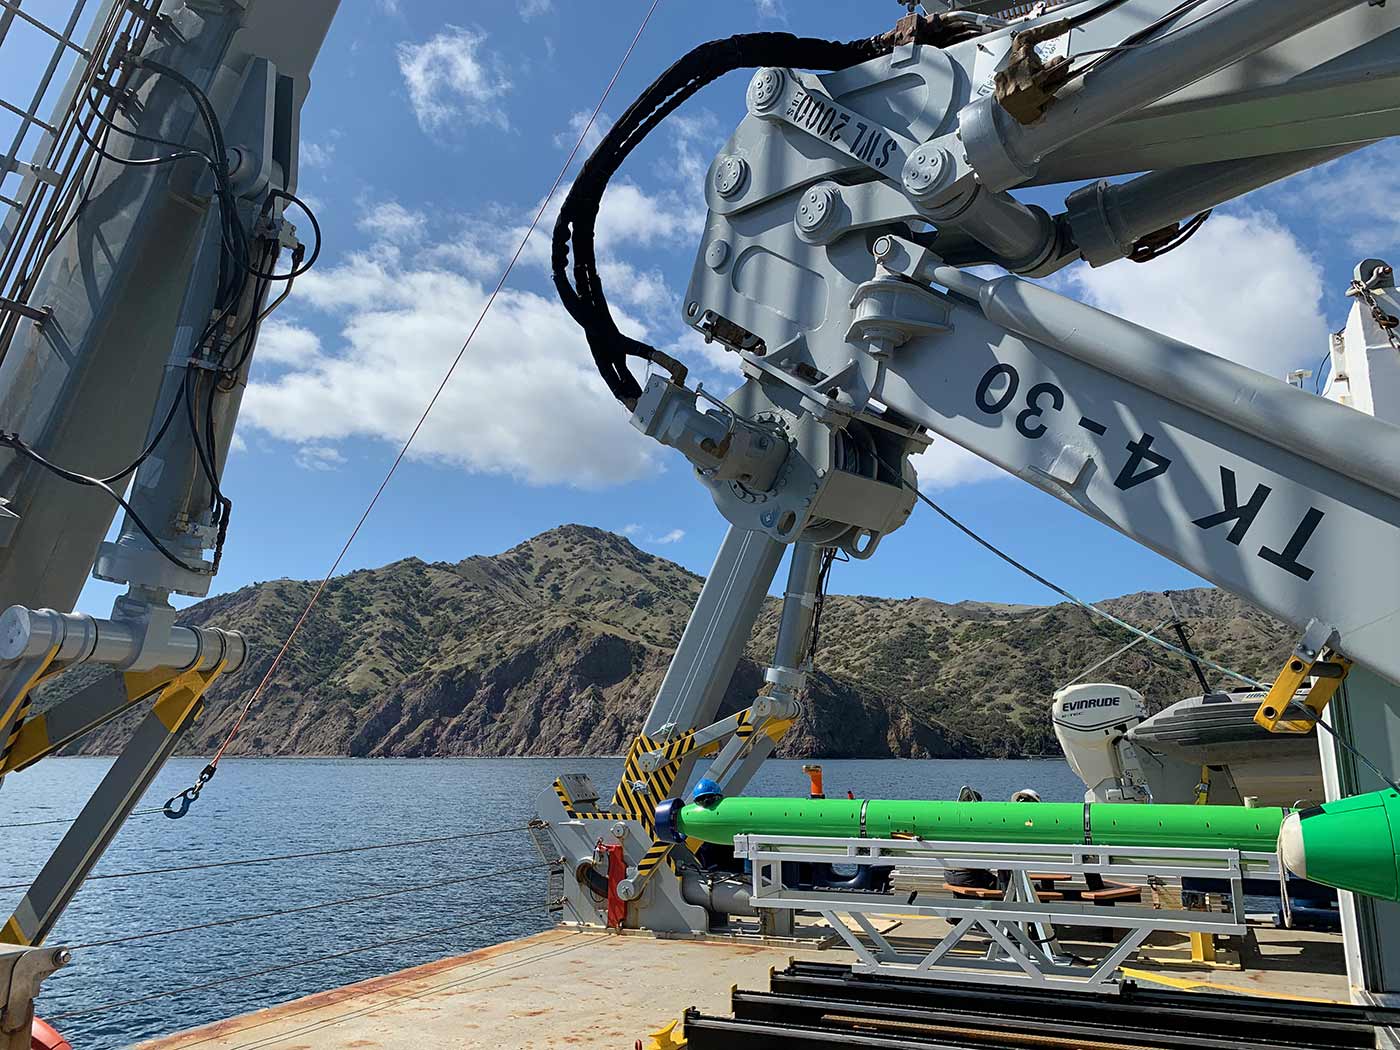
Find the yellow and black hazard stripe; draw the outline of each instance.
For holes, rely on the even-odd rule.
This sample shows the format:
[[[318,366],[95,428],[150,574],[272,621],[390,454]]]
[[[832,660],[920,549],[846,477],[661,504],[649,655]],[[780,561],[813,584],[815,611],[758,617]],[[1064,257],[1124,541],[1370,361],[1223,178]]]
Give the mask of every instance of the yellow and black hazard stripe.
[[[735,734],[741,739],[746,739],[750,737],[755,730],[750,710],[744,710],[739,713],[737,720]]]
[[[568,818],[574,820],[614,820],[623,818],[622,814],[599,810],[581,810],[577,808],[560,780],[556,779],[553,783],[554,790]]]
[[[5,762],[18,740],[22,729],[32,709],[32,699],[27,693],[22,700],[3,746],[0,750],[0,769],[4,768]]]
[[[566,815],[570,819],[579,819],[579,814],[575,809],[569,795],[560,780],[556,779],[553,783],[553,787]]]
[[[626,755],[623,774],[612,801],[613,808],[620,810],[627,818],[641,822],[650,836],[654,831],[654,817],[652,806],[635,785],[640,784],[645,785],[649,794],[652,788],[651,779],[643,774],[640,764],[641,755],[657,749],[662,745],[639,733],[634,739]],[[666,797],[664,793],[658,797]]]
[[[649,878],[657,867],[667,858],[672,848],[672,844],[659,842],[653,842],[637,865],[637,878],[643,880]]]
[[[663,744],[643,734],[637,734],[628,750],[624,765],[624,773],[612,801],[612,806],[626,817],[642,824],[649,835],[655,835],[654,810],[656,803],[670,797],[678,775],[680,762],[697,748],[693,733],[688,733]],[[641,756],[660,750],[664,757],[656,770],[645,772],[641,765]],[[637,788],[638,783],[645,787],[641,792]]]

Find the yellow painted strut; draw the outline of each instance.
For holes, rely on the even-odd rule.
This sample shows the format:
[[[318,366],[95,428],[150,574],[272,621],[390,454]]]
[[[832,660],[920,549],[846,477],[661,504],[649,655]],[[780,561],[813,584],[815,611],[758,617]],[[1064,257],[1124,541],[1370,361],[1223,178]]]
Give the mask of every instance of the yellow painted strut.
[[[1296,653],[1289,658],[1254,716],[1254,721],[1272,733],[1305,733],[1311,730],[1344,680],[1352,665],[1352,661],[1331,649],[1323,649],[1314,661]],[[1304,702],[1308,714],[1297,711],[1294,698],[1308,677],[1315,678]]]

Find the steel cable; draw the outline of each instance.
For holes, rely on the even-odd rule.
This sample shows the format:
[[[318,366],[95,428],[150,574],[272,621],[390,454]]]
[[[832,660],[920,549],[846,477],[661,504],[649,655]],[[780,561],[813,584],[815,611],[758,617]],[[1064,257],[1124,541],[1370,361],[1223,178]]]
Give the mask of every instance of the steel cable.
[[[251,915],[238,916],[173,928],[136,933],[108,939],[64,946],[72,950],[102,947],[195,931],[299,914],[342,905],[362,903],[417,892],[424,892],[509,875],[541,870],[552,866],[550,862],[536,862],[529,865],[394,889],[371,894],[334,900]]]
[[[24,822],[0,824],[0,830],[4,830],[58,824],[73,824],[79,817],[71,818],[56,818]],[[163,808],[156,808],[132,811],[127,817],[158,814],[163,812]]]
[[[468,921],[440,927],[403,937],[382,940],[350,949],[221,978],[196,984],[103,1004],[97,1006],[46,1016],[50,1023],[75,1017],[108,1012],[120,1008],[144,1003],[171,996],[186,995],[224,985],[344,957],[362,952],[424,939],[437,935],[466,929],[488,921],[519,917],[518,909],[527,905],[525,901],[513,902],[516,910],[485,916],[478,916]]]
[[[661,0],[653,0],[631,41],[571,150],[461,346],[325,575],[316,587],[263,676],[242,707],[206,769],[210,775],[235,737],[250,711],[266,689],[320,598],[422,429],[514,269],[530,238],[538,226],[600,114],[605,103],[657,8]]]
[[[107,880],[204,870],[223,867],[241,866],[357,853],[392,848],[399,848],[453,841],[484,838],[526,831],[528,826],[522,825],[484,831],[394,842],[249,858],[243,858],[123,872],[89,875],[85,881]],[[0,885],[0,890],[28,888],[29,882]]]
[[[1266,693],[1270,691],[1270,685],[1177,646],[1116,616],[1060,587],[1022,563],[970,528],[905,479],[902,472],[896,471],[881,458],[880,463],[906,487],[910,488],[918,499],[933,510],[947,522],[1000,559],[1072,603],[1150,643],[1184,658],[1189,662],[1205,666]],[[1315,718],[1316,713],[1295,701],[1290,704],[1330,735],[1337,745],[1354,757],[1390,788],[1400,792],[1400,783],[1383,773],[1376,764],[1354,746],[1341,738],[1334,728],[1320,718]]]

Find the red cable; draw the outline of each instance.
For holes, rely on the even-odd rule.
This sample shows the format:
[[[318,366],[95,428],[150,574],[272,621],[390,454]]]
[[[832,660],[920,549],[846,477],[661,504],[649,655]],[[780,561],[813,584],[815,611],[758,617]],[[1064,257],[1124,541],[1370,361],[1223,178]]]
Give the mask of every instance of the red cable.
[[[465,354],[491,307],[506,283],[513,269],[573,162],[659,4],[660,0],[652,1],[633,38],[554,182],[457,354],[327,573],[319,583],[264,676],[247,701],[207,768],[215,767],[238,732],[251,709],[266,688],[317,602],[401,463]]]

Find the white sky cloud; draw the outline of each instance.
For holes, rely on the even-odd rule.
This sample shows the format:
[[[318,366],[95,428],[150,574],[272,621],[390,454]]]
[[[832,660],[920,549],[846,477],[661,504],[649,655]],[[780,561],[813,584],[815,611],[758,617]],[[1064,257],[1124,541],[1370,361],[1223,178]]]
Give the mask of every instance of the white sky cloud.
[[[389,200],[377,203],[358,220],[358,227],[393,244],[411,243],[420,240],[426,232],[427,220],[423,213],[406,208],[397,201]]]
[[[499,58],[485,47],[486,33],[450,25],[422,44],[402,43],[397,48],[398,63],[417,119],[425,131],[436,131],[451,123],[492,124],[504,128],[509,126],[508,118],[500,103],[511,87]]]
[[[1385,141],[1289,179],[1274,188],[1263,191],[1262,196],[1289,213],[1313,216],[1327,235],[1343,237],[1359,261],[1365,257],[1400,257],[1400,216],[1393,204],[1400,197],[1400,142]]]
[[[310,329],[274,317],[265,321],[259,330],[255,357],[258,362],[279,365],[305,363],[317,357],[321,349],[320,338]]]
[[[299,448],[295,457],[295,461],[302,469],[324,471],[333,470],[346,462],[345,456],[334,446],[320,445],[306,445]]]
[[[336,147],[334,143],[318,142],[304,139],[299,146],[299,156],[300,162],[308,167],[321,167],[328,166],[333,160]]]
[[[638,523],[629,523],[616,531],[629,539],[638,540],[653,545],[669,545],[682,541],[686,535],[686,530],[679,528],[675,528],[660,534],[649,531],[642,525]]]
[[[1242,211],[1214,214],[1194,238],[1170,254],[1142,266],[1123,260],[1095,270],[1080,264],[1066,271],[1056,282],[1065,293],[1134,322],[1281,379],[1290,368],[1310,365],[1326,350],[1328,330],[1321,308],[1323,293],[1321,268],[1285,227],[1269,212]]]
[[[566,150],[572,150],[587,126],[588,131],[580,151],[581,156],[586,157],[596,148],[613,123],[612,118],[605,112],[601,112],[590,126],[589,121],[592,116],[593,110],[583,110],[573,113],[570,118],[568,129],[555,135],[554,142],[556,147]]]
[[[951,442],[935,436],[934,442],[927,450],[912,457],[911,461],[917,470],[919,487],[929,491],[949,488],[976,482],[1012,477],[1000,468]]]
[[[487,296],[481,282],[466,274],[404,263],[396,249],[384,248],[351,255],[337,268],[317,269],[298,281],[297,298],[302,307],[336,319],[342,327],[337,347],[320,346],[291,324],[277,331],[275,359],[292,367],[251,383],[244,404],[244,420],[259,431],[302,447],[298,460],[305,466],[333,466],[338,443],[357,436],[397,444],[406,437],[479,314]],[[659,449],[629,425],[626,411],[607,392],[595,370],[582,335],[557,301],[509,288],[500,295],[416,441],[413,455],[478,472],[507,474],[535,484],[557,483],[593,488],[653,475],[663,465]],[[619,321],[637,333],[645,330],[637,321],[620,314]]]
[[[675,151],[675,162],[660,173],[682,186],[682,191],[703,201],[705,176],[714,157],[728,137],[728,131],[714,112],[706,109],[698,109],[691,112],[677,112],[667,119],[666,124],[671,133]]]
[[[522,19],[528,21],[554,11],[553,0],[521,0],[519,7]]]

